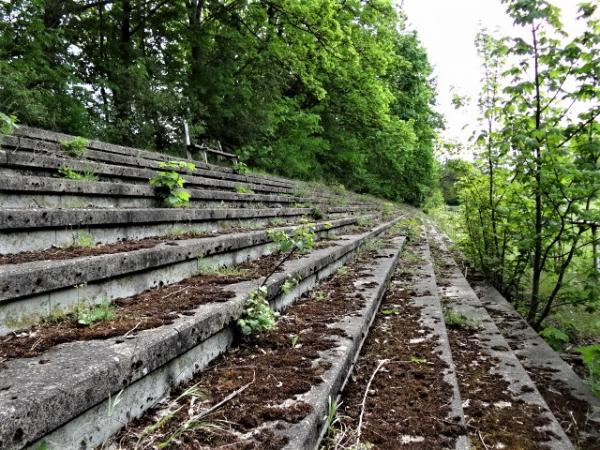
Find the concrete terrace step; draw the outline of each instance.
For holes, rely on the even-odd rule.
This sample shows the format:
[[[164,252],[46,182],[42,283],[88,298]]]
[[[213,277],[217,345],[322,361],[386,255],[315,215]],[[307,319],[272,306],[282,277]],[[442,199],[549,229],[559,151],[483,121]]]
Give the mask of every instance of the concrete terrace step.
[[[65,157],[61,155],[54,156],[22,151],[12,151],[0,150],[0,167],[4,167],[1,172],[6,176],[17,175],[50,176],[57,177],[59,168],[66,167],[79,172],[92,171],[101,181],[122,182],[144,184],[148,184],[148,180],[157,174],[158,168],[139,168]],[[240,186],[262,193],[294,195],[295,190],[288,187],[259,184],[247,181],[234,181],[203,177],[184,173],[187,188],[201,188],[220,189],[233,191]]]
[[[271,225],[275,226],[278,222],[293,222],[307,218],[311,218],[315,210],[311,208],[213,209],[138,208],[140,209],[8,209],[0,210],[0,255],[5,254],[42,250],[52,247],[67,247],[76,244],[82,233],[90,236],[95,243],[104,244],[117,242],[124,239],[140,239],[149,237],[182,234],[188,232],[216,232],[225,230],[230,227],[251,229],[255,227]],[[327,219],[335,219],[370,212],[358,207],[339,208],[325,208],[321,211]]]
[[[226,287],[237,294],[228,302],[203,305],[194,310],[194,314],[179,316],[172,325],[132,334],[131,339],[105,340],[64,344],[47,351],[43,356],[44,364],[39,364],[39,358],[20,359],[4,362],[0,368],[0,447],[7,450],[19,449],[29,445],[34,448],[44,442],[51,448],[62,449],[92,447],[100,444],[130,420],[140,415],[168,393],[170,389],[204,368],[208,362],[224,351],[232,340],[232,324],[241,314],[245,297],[261,283],[257,280]],[[333,247],[315,251],[307,257],[287,262],[283,273],[276,274],[268,283],[268,295],[274,307],[281,309],[315,285],[317,281],[328,276],[347,260],[359,246],[383,233],[400,219],[395,219],[363,234],[346,236]],[[281,286],[291,276],[299,281],[296,287],[286,294],[280,294]]]
[[[105,182],[79,181],[45,177],[23,176],[15,176],[8,178],[0,178],[0,208],[51,208],[114,207],[139,207],[144,208],[161,206],[161,201],[156,195],[155,189],[148,185]],[[294,205],[308,203],[306,198],[279,195],[245,194],[216,190],[188,189],[191,196],[190,203],[191,207],[217,207],[221,205],[249,207],[258,204]]]
[[[90,156],[92,151],[105,154],[109,161],[118,161],[123,159],[119,157],[132,158],[130,161],[138,160],[138,163],[132,165],[139,165],[152,161],[155,167],[157,161],[168,161],[172,160],[187,161],[186,159],[163,154],[155,152],[107,143],[91,139],[87,147],[90,151]],[[293,187],[294,183],[284,179],[272,176],[264,175],[257,175],[249,174],[244,176],[233,173],[233,169],[215,165],[202,163],[198,161],[193,161],[196,165],[198,171],[209,172],[214,177],[229,179],[241,180],[245,179],[251,182],[254,182],[282,186]],[[16,131],[14,136],[37,141],[37,150],[47,149],[47,151],[59,151],[63,153],[58,144],[62,140],[68,140],[74,138],[75,136],[29,127],[21,126]]]
[[[482,303],[537,386],[548,405],[565,430],[570,429],[569,435],[572,441],[581,449],[600,449],[600,400],[562,358],[527,323],[504,297],[493,287],[482,282],[476,284],[475,289]],[[577,416],[574,420],[572,414]]]
[[[327,425],[323,418],[328,416],[328,407],[330,399],[336,398],[348,380],[379,307],[389,281],[396,267],[397,261],[404,243],[404,237],[399,237],[386,244],[377,251],[378,255],[369,267],[365,268],[365,276],[356,280],[354,286],[358,289],[364,289],[365,304],[360,312],[341,318],[337,323],[333,323],[329,326],[343,330],[343,335],[338,336],[335,348],[321,353],[320,358],[331,367],[321,376],[323,382],[315,386],[306,394],[299,396],[295,400],[305,402],[312,406],[312,412],[299,423],[288,425],[287,429],[278,429],[276,434],[284,434],[288,439],[288,443],[285,448],[289,450],[308,449],[315,449],[327,431]]]
[[[512,397],[523,404],[535,406],[539,409],[538,415],[545,424],[540,426],[540,430],[545,433],[547,441],[539,443],[545,447],[554,450],[571,450],[575,448],[552,413],[536,386],[523,367],[477,296],[461,272],[447,249],[443,238],[433,226],[429,226],[428,233],[431,245],[437,249],[436,256],[437,264],[442,264],[446,273],[440,285],[438,277],[438,292],[442,302],[447,304],[449,309],[470,319],[477,322],[479,328],[475,334],[477,342],[486,359],[492,362],[492,375],[498,375],[508,384],[508,388]],[[463,402],[470,402],[472,392],[461,391]],[[510,407],[509,405],[488,405],[489,408],[499,408]]]
[[[165,242],[154,247],[127,252],[49,261],[40,261],[0,266],[0,331],[10,329],[60,310],[67,310],[82,301],[93,303],[127,297],[159,285],[170,284],[195,275],[198,271],[199,258],[204,264],[219,265],[232,265],[270,252],[271,242],[268,230],[251,232],[227,234],[221,236]],[[356,223],[356,219],[348,218],[316,223],[314,229],[321,236],[343,231],[347,227]],[[271,230],[291,231],[296,227],[276,227]]]

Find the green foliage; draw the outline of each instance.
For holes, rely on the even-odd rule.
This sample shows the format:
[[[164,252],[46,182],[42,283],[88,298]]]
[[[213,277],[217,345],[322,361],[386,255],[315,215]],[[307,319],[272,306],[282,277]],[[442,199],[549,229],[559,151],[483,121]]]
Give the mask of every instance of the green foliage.
[[[423,205],[423,211],[427,213],[440,208],[444,206],[445,202],[444,197],[440,189],[434,189],[431,193],[427,198]]]
[[[73,157],[80,158],[84,156],[87,150],[87,146],[89,145],[89,140],[82,137],[73,137],[75,138],[62,140],[59,142],[62,149],[66,151],[69,155]]]
[[[292,348],[294,348],[298,345],[300,338],[300,336],[298,335],[292,335],[290,339],[290,344]]]
[[[518,27],[514,36],[496,37],[484,30],[478,35],[476,43],[483,62],[483,89],[479,100],[480,120],[472,141],[478,152],[475,170],[456,184],[461,205],[463,231],[466,238],[461,244],[468,258],[509,300],[525,306],[524,314],[531,325],[539,330],[546,318],[559,308],[572,305],[594,308],[598,298],[598,274],[593,268],[591,249],[594,241],[592,225],[599,223],[598,190],[600,183],[600,107],[589,99],[599,96],[595,63],[599,56],[600,26],[598,5],[580,4],[579,33],[571,36],[564,32],[560,19],[560,10],[546,1],[505,0],[507,11]]]
[[[64,178],[72,180],[87,181],[97,181],[98,178],[93,171],[87,170],[82,173],[74,170],[66,166],[61,166],[58,170],[59,175]]]
[[[111,321],[115,316],[115,307],[108,301],[106,300],[97,305],[87,305],[77,309],[76,315],[77,323],[84,326],[89,326],[98,322]]]
[[[251,189],[244,186],[236,186],[235,189],[236,193],[241,194],[255,194],[255,192]]]
[[[185,161],[162,161],[158,163],[158,168],[162,169],[177,170],[183,170],[187,171],[192,172],[194,171],[196,167],[194,163],[189,162]]]
[[[221,142],[225,148],[233,149],[244,159],[233,170],[244,175],[247,165],[288,176],[342,183],[353,189],[415,203],[422,203],[433,183],[433,141],[442,121],[431,109],[435,99],[431,68],[417,36],[405,25],[405,17],[392,0],[364,1],[313,0],[290,2],[193,2],[149,0],[129,0],[125,2],[15,1],[0,3],[0,83],[0,110],[17,114],[23,123],[84,136],[93,136],[110,142],[174,153],[180,151],[181,121],[185,117],[193,138]]]
[[[312,214],[312,218],[315,220],[321,220],[325,217],[322,211],[318,208],[313,208]]]
[[[477,330],[481,324],[477,321],[469,318],[462,314],[457,312],[450,309],[444,309],[444,320],[447,327],[451,329]]]
[[[583,360],[588,372],[588,383],[596,396],[600,397],[600,343],[595,345],[587,346],[578,348],[577,351],[581,353]]]
[[[264,285],[257,290],[249,294],[247,299],[244,304],[244,310],[241,318],[236,322],[243,336],[247,338],[255,338],[270,330],[274,329],[276,325],[277,313],[273,311],[267,299],[267,288]]]
[[[295,250],[302,252],[313,249],[316,236],[312,224],[304,224],[294,229],[291,234],[281,230],[270,230],[267,232],[269,237],[277,246],[277,251],[283,253]]]
[[[157,175],[149,180],[149,184],[157,189],[157,195],[161,198],[166,206],[175,208],[187,206],[191,197],[190,193],[184,189],[185,180],[175,169],[194,170],[195,166],[191,163],[177,161],[159,162],[159,168],[174,169],[169,171],[158,171]]]
[[[555,350],[561,350],[564,345],[568,344],[570,341],[569,335],[563,331],[557,328],[553,327],[546,327],[540,332],[540,336]]]
[[[234,173],[242,175],[245,175],[249,173],[249,169],[246,163],[239,161],[235,163],[234,162],[233,169]]]
[[[14,115],[8,115],[0,112],[0,134],[8,135],[12,135],[17,127],[18,129],[17,121],[17,117]]]
[[[297,280],[293,278],[289,279],[288,279],[282,284],[281,289],[283,293],[287,294],[293,290],[298,284]]]
[[[84,248],[91,248],[95,247],[96,243],[92,235],[88,233],[80,232],[77,235],[74,245],[77,247]]]

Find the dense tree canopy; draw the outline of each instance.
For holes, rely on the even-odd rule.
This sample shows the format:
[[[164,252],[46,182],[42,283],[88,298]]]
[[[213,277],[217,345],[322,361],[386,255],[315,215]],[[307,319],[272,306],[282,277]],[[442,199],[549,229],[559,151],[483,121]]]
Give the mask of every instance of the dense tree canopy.
[[[183,119],[189,122],[195,136],[203,140],[219,140],[228,148],[238,152],[249,164],[289,176],[335,179],[354,189],[419,204],[430,189],[433,169],[432,143],[441,119],[430,109],[435,96],[427,57],[415,34],[406,30],[402,13],[394,8],[391,0],[65,0],[17,0],[0,4],[0,111],[16,115],[24,123],[125,144],[164,150],[175,148],[181,139]]]

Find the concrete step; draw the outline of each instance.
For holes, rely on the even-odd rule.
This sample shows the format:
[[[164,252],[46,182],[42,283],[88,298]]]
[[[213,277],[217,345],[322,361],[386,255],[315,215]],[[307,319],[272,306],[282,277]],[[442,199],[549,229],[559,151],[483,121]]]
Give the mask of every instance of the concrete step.
[[[305,220],[312,220],[315,210],[311,208],[212,209],[170,208],[140,208],[138,209],[8,209],[0,210],[0,255],[43,250],[53,247],[69,247],[77,244],[81,236],[87,236],[97,244],[107,244],[126,239],[134,240],[157,236],[178,235],[191,232],[222,232],[232,228],[244,228],[249,230],[260,227],[273,226]],[[362,215],[374,212],[357,207],[335,207],[322,209],[323,219],[337,219],[354,215]]]
[[[59,176],[58,169],[65,166],[79,172],[91,171],[98,176],[100,181],[147,184],[149,179],[157,174],[159,161],[154,159],[137,158],[95,150],[87,150],[83,158],[74,158],[65,153],[58,144],[24,137],[5,136],[2,142],[4,150],[0,150],[0,173],[8,177],[17,175],[34,176]],[[174,169],[182,174],[190,188],[204,188],[234,191],[238,187],[246,187],[259,193],[304,196],[323,201],[327,200],[338,203],[361,205],[371,204],[372,202],[352,193],[342,194],[316,189],[308,183],[286,181],[285,183],[275,182],[268,176],[261,177],[218,171],[211,171],[197,168],[191,173],[184,170]]]
[[[175,386],[189,379],[225,350],[232,340],[232,324],[241,314],[245,298],[261,284],[259,280],[227,286],[228,290],[235,292],[235,297],[226,302],[203,305],[195,309],[192,315],[180,315],[172,325],[133,333],[125,339],[78,342],[60,345],[44,353],[43,357],[5,361],[0,368],[0,446],[4,449],[36,448],[44,442],[50,448],[62,449],[95,447],[117,431],[126,423],[152,406]],[[364,243],[381,235],[400,219],[395,219],[363,234],[344,236],[332,247],[314,251],[306,257],[286,262],[283,272],[272,277],[268,283],[268,295],[274,308],[282,309],[338,268]],[[283,293],[280,286],[292,277],[299,283],[290,291]]]
[[[577,448],[588,450],[600,450],[600,399],[593,394],[588,386],[557,353],[535,331],[497,290],[483,282],[475,284],[475,289],[482,303],[529,375],[532,379],[551,410]]]
[[[56,177],[60,178],[59,169],[65,166],[80,173],[93,172],[100,181],[121,182],[147,185],[149,179],[155,176],[160,168],[141,168],[82,159],[76,159],[53,153],[46,155],[42,153],[25,152],[22,148],[18,151],[0,150],[0,165],[2,176],[16,176],[20,175]],[[245,187],[259,193],[294,195],[295,190],[288,187],[253,183],[246,180],[242,181],[223,180],[214,178],[203,177],[183,172],[187,188],[215,189],[233,191],[238,187]]]
[[[148,185],[90,181],[78,181],[46,177],[22,176],[15,176],[8,178],[0,178],[0,208],[91,208],[139,208],[162,207],[162,202],[156,195],[155,189]],[[285,195],[243,194],[225,191],[200,189],[187,189],[191,196],[190,207],[263,207],[267,205],[278,207],[300,205],[312,203],[309,199]]]
[[[471,429],[472,442],[484,443],[490,448],[513,448],[502,439],[509,438],[516,442],[528,441],[530,445],[539,445],[552,450],[570,450],[574,447],[532,380],[523,367],[460,270],[449,252],[441,235],[433,226],[428,226],[429,241],[434,255],[439,295],[443,305],[454,314],[467,318],[473,323],[468,342],[477,345],[477,360],[468,361],[469,370],[474,371],[476,367],[490,365],[490,373],[476,373],[479,385],[474,385],[468,374],[461,373],[461,364],[457,365],[458,378],[464,407],[468,425],[470,421],[476,422]],[[475,415],[480,413],[487,417],[508,417],[514,421],[518,417],[535,420],[535,429],[520,430],[499,418],[493,425],[487,422],[480,429],[476,427],[480,417]],[[478,390],[484,389],[490,392],[498,385],[507,385],[507,391],[497,393],[507,395],[511,401],[494,400],[493,404],[479,405]],[[465,342],[458,342],[453,346],[451,340],[451,346],[455,360],[462,360],[457,352],[465,354]],[[498,434],[498,426],[504,430],[505,436]],[[491,427],[492,433],[484,427]],[[488,411],[476,410],[480,407]],[[473,413],[468,409],[473,406]],[[531,439],[540,440],[532,443]]]
[[[199,263],[219,266],[236,264],[271,252],[271,239],[268,232],[274,230],[290,231],[296,228],[292,227],[275,227],[270,230],[228,234],[219,236],[175,241],[169,240],[150,248],[126,252],[48,261],[38,261],[19,264],[0,265],[0,331],[7,331],[38,320],[55,312],[68,310],[83,301],[92,304],[131,296],[151,288],[180,281],[198,273]],[[355,217],[315,223],[314,230],[321,237],[340,233],[357,222]]]
[[[469,449],[462,404],[440,303],[428,245],[424,239],[407,242],[378,314],[356,364],[354,372],[337,403],[341,406],[337,416],[339,423],[323,442],[322,449],[346,448],[406,448],[434,449]],[[361,413],[364,419],[359,436],[358,431]]]
[[[90,139],[87,154],[90,158],[99,157],[102,152],[106,161],[130,161],[133,166],[145,166],[149,164],[153,167],[160,161],[169,161],[173,160],[186,161],[186,159],[160,153],[112,144]],[[71,140],[74,136],[23,126],[15,131],[15,137],[22,139],[22,145],[13,143],[10,136],[4,136],[7,146],[29,148],[31,143],[35,145],[37,151],[57,152],[64,153],[58,144],[61,140]],[[205,176],[223,179],[228,179],[268,184],[276,186],[284,186],[293,188],[294,184],[288,180],[272,176],[251,174],[245,175],[234,174],[233,169],[211,164],[207,164],[197,161],[193,161],[199,173],[204,172]],[[31,142],[24,141],[31,140]]]
[[[309,449],[316,448],[328,413],[328,400],[335,397],[350,373],[396,264],[404,239],[400,237],[388,237],[379,245],[373,245],[339,272],[315,286],[313,292],[286,310],[280,319],[278,329],[266,336],[256,345],[242,345],[234,348],[179,390],[184,391],[188,386],[198,386],[211,399],[202,409],[210,407],[229,392],[255,378],[255,385],[226,405],[233,408],[226,411],[219,410],[206,421],[230,424],[227,445],[232,448]],[[124,430],[106,448],[130,448],[138,431],[152,425],[153,419],[166,413],[170,403],[188,410],[186,403],[174,401],[179,393],[175,393],[162,403],[163,407],[144,417],[131,428]],[[197,448],[216,448],[222,442],[208,438],[195,441],[194,430],[179,435],[182,447],[195,442]],[[278,420],[277,413],[257,420],[247,418],[254,411],[280,411],[290,411],[290,416]],[[148,448],[150,442],[164,441],[163,429],[160,436],[151,434],[138,442],[142,448]],[[297,345],[285,345],[291,333],[299,337]],[[210,380],[226,380],[226,386],[211,386]],[[294,385],[290,395],[287,390],[287,385]],[[248,371],[240,371],[239,366],[248,367]],[[315,375],[310,368],[317,368]]]

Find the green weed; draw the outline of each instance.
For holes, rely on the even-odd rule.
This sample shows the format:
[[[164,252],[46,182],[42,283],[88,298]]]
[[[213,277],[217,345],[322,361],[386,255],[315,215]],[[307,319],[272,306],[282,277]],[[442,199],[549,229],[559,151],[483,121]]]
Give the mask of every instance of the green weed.
[[[87,150],[87,146],[89,145],[89,140],[82,137],[75,137],[71,139],[66,139],[59,141],[61,148],[68,154],[73,157],[80,158],[84,156]]]
[[[63,178],[80,181],[97,181],[98,179],[97,175],[93,171],[89,170],[82,172],[78,172],[66,166],[61,166],[58,170],[59,175]]]
[[[78,324],[85,326],[89,326],[95,323],[100,322],[109,321],[113,319],[115,315],[115,308],[107,299],[98,305],[87,305],[83,306],[77,310],[76,317]]]
[[[258,337],[264,333],[275,328],[278,314],[272,309],[267,299],[267,287],[262,286],[255,291],[250,293],[244,304],[244,310],[241,318],[237,320],[237,324],[243,336],[247,338]]]
[[[481,324],[477,321],[469,318],[464,315],[449,309],[444,310],[444,320],[447,327],[452,329],[456,329],[477,330]]]

